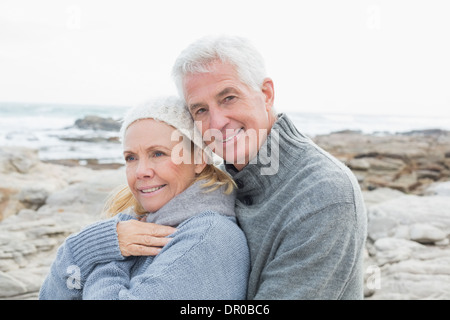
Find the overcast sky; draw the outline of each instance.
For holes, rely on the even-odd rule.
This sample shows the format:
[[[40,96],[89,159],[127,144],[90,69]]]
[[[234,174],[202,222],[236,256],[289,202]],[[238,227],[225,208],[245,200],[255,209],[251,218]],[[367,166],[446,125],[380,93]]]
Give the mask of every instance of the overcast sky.
[[[179,52],[192,41],[206,34],[225,33],[248,37],[265,57],[268,71],[275,83],[277,111],[450,115],[450,1],[378,0],[329,1],[269,0],[165,0],[151,1],[85,0],[0,0],[0,101],[53,103],[133,105],[153,95],[175,92],[170,75],[171,66]]]

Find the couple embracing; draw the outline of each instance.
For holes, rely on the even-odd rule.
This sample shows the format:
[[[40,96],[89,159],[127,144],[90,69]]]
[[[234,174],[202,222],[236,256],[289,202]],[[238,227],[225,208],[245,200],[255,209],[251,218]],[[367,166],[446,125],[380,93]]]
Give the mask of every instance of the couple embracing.
[[[274,106],[274,83],[266,73],[263,59],[246,38],[226,36],[209,36],[197,40],[180,53],[173,67],[172,74],[178,90],[178,95],[155,98],[133,108],[125,115],[121,130],[122,145],[126,167],[127,185],[116,191],[106,203],[105,211],[110,217],[88,226],[76,234],[69,236],[61,246],[40,291],[40,299],[216,299],[290,299],[363,299],[363,258],[367,224],[366,213],[359,185],[350,170],[300,132],[286,114],[276,112]]]

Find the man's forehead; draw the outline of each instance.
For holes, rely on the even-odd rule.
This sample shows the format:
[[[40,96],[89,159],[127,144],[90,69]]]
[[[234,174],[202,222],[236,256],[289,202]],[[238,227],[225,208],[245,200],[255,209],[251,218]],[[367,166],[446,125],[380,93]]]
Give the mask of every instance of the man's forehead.
[[[213,77],[216,78],[227,77],[231,77],[233,78],[238,76],[236,69],[232,64],[225,62],[220,61],[216,61],[209,64],[204,70],[196,72],[190,72],[184,75],[183,84],[186,89],[186,83],[187,83]]]

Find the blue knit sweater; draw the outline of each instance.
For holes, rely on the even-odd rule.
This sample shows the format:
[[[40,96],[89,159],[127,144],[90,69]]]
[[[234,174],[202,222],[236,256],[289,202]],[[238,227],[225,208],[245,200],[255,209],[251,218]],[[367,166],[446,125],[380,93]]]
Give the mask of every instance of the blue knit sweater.
[[[116,230],[117,222],[136,218],[132,214],[122,213],[113,218],[98,222],[85,228],[77,234],[68,237],[60,248],[40,291],[40,299],[181,299],[193,300],[198,299],[245,299],[249,270],[249,253],[245,236],[236,223],[234,215],[234,204],[235,194],[226,197],[220,189],[209,193],[204,193],[197,182],[182,193],[175,197],[159,211],[148,216],[148,221],[177,227],[177,231],[172,235],[172,240],[156,257],[123,257],[120,252]]]

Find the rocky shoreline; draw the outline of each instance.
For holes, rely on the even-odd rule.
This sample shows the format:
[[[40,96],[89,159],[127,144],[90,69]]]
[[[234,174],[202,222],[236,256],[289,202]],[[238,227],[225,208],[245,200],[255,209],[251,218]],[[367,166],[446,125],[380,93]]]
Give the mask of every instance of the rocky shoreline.
[[[370,300],[401,299],[406,300],[420,300],[427,299],[446,300],[450,298],[450,132],[439,130],[423,130],[394,134],[381,134],[368,135],[357,132],[345,131],[314,137],[315,142],[347,165],[356,176],[361,187],[368,212],[368,235],[366,247],[366,272],[365,299]]]
[[[314,141],[342,161],[355,173],[361,186],[368,211],[369,225],[365,259],[366,267],[365,299],[369,300],[392,299],[430,299],[445,300],[450,298],[450,132],[437,130],[396,134],[379,134],[369,135],[348,131],[313,137]],[[99,219],[103,202],[112,190],[126,181],[122,164],[103,164],[87,161],[82,164],[77,160],[65,160],[49,162],[40,161],[37,150],[16,147],[0,147],[0,299],[36,299],[39,289],[59,246],[68,235]]]
[[[358,179],[363,190],[372,190],[383,187],[395,189],[405,193],[422,194],[428,185],[435,182],[450,180],[450,132],[441,130],[422,130],[393,134],[380,134],[368,135],[357,132],[345,131],[314,137],[316,143],[346,164],[355,174]]]

